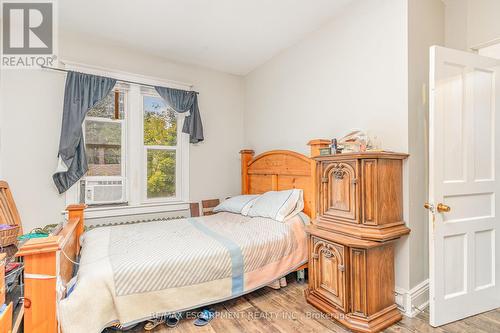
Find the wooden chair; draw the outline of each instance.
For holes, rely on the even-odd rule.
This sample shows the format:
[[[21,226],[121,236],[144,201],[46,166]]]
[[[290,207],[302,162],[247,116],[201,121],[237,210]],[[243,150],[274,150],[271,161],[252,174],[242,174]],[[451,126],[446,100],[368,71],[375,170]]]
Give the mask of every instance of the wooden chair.
[[[190,213],[191,217],[199,217],[200,215],[199,203],[197,202],[194,202],[190,203]]]
[[[214,208],[218,205],[219,205],[220,201],[219,199],[212,199],[208,200],[202,200],[202,212],[204,216],[216,214],[213,211]]]
[[[220,200],[218,199],[210,199],[206,200],[202,200],[202,209],[201,213],[205,216],[212,215],[214,214],[213,210],[218,204],[219,206]],[[191,217],[199,217],[200,215],[199,203],[195,202],[196,203],[190,203],[190,207]]]

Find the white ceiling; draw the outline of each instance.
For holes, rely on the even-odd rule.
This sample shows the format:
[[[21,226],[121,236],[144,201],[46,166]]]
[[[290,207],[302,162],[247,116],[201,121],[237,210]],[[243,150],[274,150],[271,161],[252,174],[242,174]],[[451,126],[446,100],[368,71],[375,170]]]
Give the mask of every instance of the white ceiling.
[[[246,74],[271,58],[282,50],[292,45],[328,21],[339,9],[352,0],[126,0],[64,0],[58,2],[59,10],[59,28],[66,34],[85,35],[93,39],[108,41],[175,61],[202,66],[235,74]]]

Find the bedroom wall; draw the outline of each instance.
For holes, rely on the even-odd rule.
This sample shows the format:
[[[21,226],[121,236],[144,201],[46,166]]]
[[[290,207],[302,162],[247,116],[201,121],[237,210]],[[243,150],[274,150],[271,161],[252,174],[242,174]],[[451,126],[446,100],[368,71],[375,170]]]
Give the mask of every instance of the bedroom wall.
[[[429,277],[429,250],[428,235],[429,229],[428,212],[423,207],[423,203],[427,202],[429,177],[428,168],[428,124],[429,106],[428,93],[429,71],[429,48],[433,45],[444,45],[444,5],[441,0],[408,0],[408,118],[409,152],[411,156],[409,160],[409,216],[411,227],[409,255],[410,265],[410,288],[414,288]]]
[[[406,90],[403,83],[406,79],[406,32],[405,1],[393,0],[377,0],[373,1],[357,1],[337,14],[328,24],[250,73],[245,80],[246,85],[245,140],[247,144],[260,150],[285,147],[307,153],[307,140],[320,137],[330,138],[342,136],[352,129],[370,129],[371,133],[379,137],[387,149],[407,151],[407,127],[397,125],[407,123],[407,115],[402,108],[406,106]],[[387,130],[387,123],[393,124],[391,131]]]
[[[240,193],[240,163],[238,151],[243,147],[243,83],[241,77],[192,66],[178,64],[120,47],[104,41],[89,41],[81,36],[65,35],[60,36],[59,55],[61,59],[133,73],[194,84],[194,88],[200,92],[199,101],[205,132],[205,142],[190,146],[190,199],[196,201],[207,198],[222,197]],[[65,197],[57,193],[51,178],[57,163],[56,159],[62,114],[62,104],[65,75],[59,72],[35,70],[3,70],[1,74],[0,84],[2,96],[0,110],[0,155],[2,159],[1,176],[11,184],[26,231],[36,227],[59,222],[65,205]]]
[[[394,0],[355,1],[336,15],[330,22],[295,45],[289,48],[252,72],[245,78],[246,106],[244,118],[245,144],[259,152],[270,149],[289,149],[308,154],[307,142],[313,138],[326,138],[341,137],[353,129],[361,129],[379,137],[385,149],[405,152],[409,152],[408,131],[407,22],[406,1]],[[406,237],[398,241],[396,264],[396,283],[401,288],[409,290],[409,245]],[[406,181],[405,190],[406,207],[408,207],[408,190]],[[405,167],[405,178],[409,172]],[[408,208],[405,218],[408,222]]]

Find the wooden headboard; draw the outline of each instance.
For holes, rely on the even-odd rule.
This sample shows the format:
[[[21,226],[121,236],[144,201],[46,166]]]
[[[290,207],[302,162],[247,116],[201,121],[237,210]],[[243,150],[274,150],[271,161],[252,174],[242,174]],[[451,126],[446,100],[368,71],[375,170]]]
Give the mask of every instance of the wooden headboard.
[[[302,189],[304,193],[304,212],[313,219],[316,213],[315,190],[316,165],[314,160],[299,153],[287,150],[275,150],[266,152],[254,157],[254,150],[240,150],[241,158],[241,174],[242,194],[258,194],[270,191],[293,189]]]

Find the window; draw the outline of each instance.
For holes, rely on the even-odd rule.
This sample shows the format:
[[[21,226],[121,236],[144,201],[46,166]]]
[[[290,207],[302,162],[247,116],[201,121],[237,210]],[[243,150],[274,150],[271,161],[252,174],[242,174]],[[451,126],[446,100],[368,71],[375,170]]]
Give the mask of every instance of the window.
[[[187,172],[182,172],[182,169],[187,169],[187,153],[188,135],[181,133],[178,123],[182,124],[183,116],[168,108],[161,97],[153,89],[136,85],[118,85],[103,101],[88,111],[83,127],[86,153],[89,170],[79,183],[78,193],[80,202],[95,206],[102,205],[113,205],[137,207],[136,206],[180,203],[187,198]]]
[[[126,91],[117,89],[110,92],[107,96],[88,112],[83,126],[85,147],[87,156],[88,168],[87,174],[80,182],[80,202],[92,205],[122,203],[126,202],[126,186],[125,157],[126,153],[125,138],[125,97]]]
[[[117,90],[111,92],[106,98],[88,112],[84,125],[85,141],[89,170],[86,176],[120,176],[124,175],[122,168],[124,166],[123,159],[125,154],[123,141],[124,129],[124,103],[123,103],[125,92]]]
[[[146,177],[146,198],[148,199],[176,197],[176,166],[177,134],[177,121],[175,112],[167,107],[161,98],[155,94],[150,93],[143,95],[143,135],[145,159]]]

